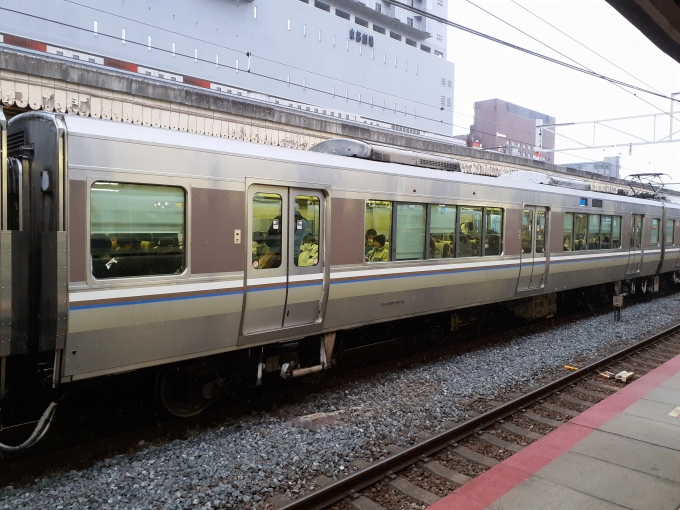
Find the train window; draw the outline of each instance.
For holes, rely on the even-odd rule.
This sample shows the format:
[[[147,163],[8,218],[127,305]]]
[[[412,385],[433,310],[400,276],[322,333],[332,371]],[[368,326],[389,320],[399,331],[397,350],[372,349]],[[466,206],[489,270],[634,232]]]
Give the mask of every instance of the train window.
[[[500,255],[502,251],[502,220],[503,210],[500,208],[485,208],[485,232],[484,255],[489,256]]]
[[[588,250],[600,250],[600,215],[589,215],[588,220]]]
[[[282,242],[282,236],[284,225],[282,211],[282,199],[280,195],[272,193],[255,193],[253,197],[252,240],[252,267],[258,270],[277,268],[281,266]]]
[[[460,230],[458,242],[459,257],[469,257],[481,255],[482,237],[482,217],[483,207],[460,206],[459,211]]]
[[[574,251],[581,251],[587,249],[587,237],[588,215],[584,214],[574,214]]]
[[[666,240],[665,245],[668,246],[674,246],[674,238],[675,224],[675,220],[667,220],[666,231]]]
[[[600,239],[600,249],[610,249],[611,247],[612,220],[612,216],[602,216],[601,222]]]
[[[612,231],[611,244],[611,248],[615,249],[619,249],[621,246],[621,224],[622,216],[614,216],[612,219]]]
[[[533,210],[529,209],[523,211],[521,231],[522,249],[522,253],[532,253],[532,244],[533,214]]]
[[[430,239],[429,258],[454,258],[456,249],[456,224],[457,210],[456,206],[438,205],[429,205],[430,209]]]
[[[316,266],[319,262],[320,209],[320,201],[318,197],[310,196],[295,196],[295,203],[294,249],[295,256],[294,261],[295,265],[301,267]]]
[[[365,220],[365,256],[367,262],[383,262],[390,261],[390,243],[392,219],[392,203],[388,201],[372,200],[366,201]]]
[[[545,210],[540,210],[537,212],[536,225],[536,238],[535,253],[545,253],[545,238],[546,220],[547,214]]]
[[[660,238],[659,233],[660,219],[656,218],[653,218],[651,224],[651,246],[660,246],[659,239]]]
[[[395,260],[416,260],[425,258],[426,212],[426,206],[419,204],[405,204],[401,203],[396,205],[395,240]]]
[[[91,186],[90,199],[90,248],[92,275],[99,279],[159,275],[181,274],[185,268],[185,191],[178,187],[107,182],[96,182]]]
[[[573,244],[573,227],[574,217],[573,213],[564,213],[564,223],[563,246],[563,251],[571,251]]]

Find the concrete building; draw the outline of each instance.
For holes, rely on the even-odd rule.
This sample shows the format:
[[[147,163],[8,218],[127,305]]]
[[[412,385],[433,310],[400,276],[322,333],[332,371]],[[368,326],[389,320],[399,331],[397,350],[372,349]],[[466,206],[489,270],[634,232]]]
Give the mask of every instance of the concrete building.
[[[46,52],[58,59],[82,61],[121,72],[144,75],[156,80],[209,89],[226,97],[241,96],[293,109],[416,135],[429,134],[448,136],[452,133],[454,65],[446,60],[446,26],[384,1],[328,0],[193,0],[149,0],[145,2],[93,0],[85,4],[58,0],[5,0],[0,18],[0,43]],[[414,0],[413,6],[443,17],[447,14],[448,0]]]
[[[605,176],[620,178],[620,156],[615,156],[613,157],[605,157],[603,161],[595,162],[569,163],[559,165],[570,168],[571,168]]]
[[[539,144],[545,149],[555,149],[555,133],[545,130],[540,130],[538,136],[536,127],[539,123],[543,125],[554,124],[556,118],[497,98],[474,103],[474,123],[470,129],[470,141],[475,145],[478,141],[483,149],[500,151],[516,156],[554,163],[554,152],[541,152],[538,148]]]

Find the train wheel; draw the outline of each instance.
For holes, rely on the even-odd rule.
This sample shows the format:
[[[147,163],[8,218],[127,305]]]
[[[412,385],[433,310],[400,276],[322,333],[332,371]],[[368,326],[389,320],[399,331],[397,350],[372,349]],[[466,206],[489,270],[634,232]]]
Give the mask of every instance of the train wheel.
[[[202,397],[202,392],[203,382],[187,367],[171,366],[161,368],[158,374],[156,381],[156,392],[159,399],[166,411],[171,414],[178,417],[186,417],[193,416],[198,414],[207,408],[210,402]]]

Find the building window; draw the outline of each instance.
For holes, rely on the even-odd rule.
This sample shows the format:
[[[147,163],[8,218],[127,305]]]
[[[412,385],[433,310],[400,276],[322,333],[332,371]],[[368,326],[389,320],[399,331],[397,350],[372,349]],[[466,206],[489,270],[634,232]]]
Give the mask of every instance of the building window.
[[[425,45],[421,44],[420,47],[420,49],[424,51],[429,53],[431,52],[431,48]]]
[[[369,24],[368,25],[368,21],[365,20],[356,16],[355,17],[355,23],[368,28]]]
[[[406,44],[411,46],[413,47],[417,47],[417,45],[416,41],[413,40],[408,38],[405,38],[405,40]]]
[[[340,9],[336,8],[335,11],[336,16],[338,16],[344,19],[349,20],[350,20],[350,14]]]
[[[400,34],[390,31],[390,37],[396,40],[402,41],[402,37]]]
[[[90,249],[92,274],[97,279],[179,274],[185,270],[185,191],[180,187],[104,182],[95,182],[90,191]]]
[[[386,34],[386,29],[378,25],[374,24],[373,25],[373,30],[384,35]]]
[[[414,22],[413,18],[407,17],[407,25],[412,27],[414,26]]]
[[[375,5],[375,10],[379,13],[383,12],[382,11],[382,6],[381,4],[376,2]]]
[[[435,56],[440,57],[438,58],[443,58],[444,54],[441,51],[435,50],[434,51]]]
[[[315,0],[314,4],[315,6],[316,7],[327,12],[330,12],[330,6],[317,0]]]

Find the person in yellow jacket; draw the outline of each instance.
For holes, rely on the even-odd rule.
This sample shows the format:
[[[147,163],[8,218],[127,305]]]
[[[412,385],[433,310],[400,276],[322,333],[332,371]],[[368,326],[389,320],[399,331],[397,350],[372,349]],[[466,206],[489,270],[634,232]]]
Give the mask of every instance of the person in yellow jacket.
[[[386,239],[384,235],[376,235],[373,240],[373,244],[374,248],[367,253],[366,258],[366,262],[384,262],[390,260],[390,255],[389,250],[385,247]]]
[[[303,244],[301,246],[301,251],[297,262],[298,267],[315,266],[318,262],[318,244],[315,237],[312,235],[306,235],[303,240]]]

